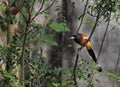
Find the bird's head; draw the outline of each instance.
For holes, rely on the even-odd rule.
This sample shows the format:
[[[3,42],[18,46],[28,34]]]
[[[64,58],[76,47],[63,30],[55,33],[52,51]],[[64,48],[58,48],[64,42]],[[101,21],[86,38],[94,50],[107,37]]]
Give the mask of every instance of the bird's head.
[[[80,43],[82,42],[82,35],[79,33],[75,33],[71,35],[70,39],[74,40],[75,42],[79,44]]]

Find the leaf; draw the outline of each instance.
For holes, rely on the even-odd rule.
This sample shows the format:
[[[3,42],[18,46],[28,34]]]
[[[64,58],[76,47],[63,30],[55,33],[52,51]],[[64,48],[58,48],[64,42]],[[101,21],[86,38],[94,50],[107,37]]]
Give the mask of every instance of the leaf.
[[[68,68],[62,68],[63,70],[62,69],[63,74],[65,74],[67,76],[72,76],[71,70]]]
[[[16,81],[17,80],[15,76],[11,74],[4,70],[0,69],[1,74],[3,75],[5,80],[14,81]]]
[[[1,9],[4,13],[6,11],[7,7],[5,3],[2,3],[0,6],[0,11]]]
[[[34,21],[31,25],[31,27],[36,28],[42,28],[42,25],[38,23],[34,23]]]
[[[43,35],[42,34],[39,38],[39,41],[43,43],[45,43],[51,45],[57,46],[58,45],[54,38],[54,36],[50,34],[47,35],[47,34]]]
[[[4,19],[2,18],[4,17],[0,16],[0,24],[2,24]]]
[[[34,3],[34,0],[28,0],[28,4],[31,5]]]
[[[117,75],[112,73],[107,73],[107,75],[115,79],[120,80],[120,76]]]
[[[10,6],[12,6],[15,2],[15,0],[10,0]]]
[[[69,30],[66,25],[66,24],[62,22],[60,23],[54,23],[50,24],[50,28],[56,31],[57,32],[65,32],[69,31]]]
[[[117,78],[117,76],[115,74],[111,73],[107,73],[108,76],[115,78]]]
[[[48,4],[48,0],[44,0],[44,3],[47,4]]]
[[[54,82],[52,83],[54,87],[60,87],[60,83],[56,83]]]

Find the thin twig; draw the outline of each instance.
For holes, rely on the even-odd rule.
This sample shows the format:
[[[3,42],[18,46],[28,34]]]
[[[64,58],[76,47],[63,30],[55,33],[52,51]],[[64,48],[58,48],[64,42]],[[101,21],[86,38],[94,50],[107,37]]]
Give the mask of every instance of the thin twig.
[[[28,65],[32,68],[39,72],[39,74],[41,74],[39,69],[37,68],[33,65],[27,62],[24,62],[28,64],[26,65]]]
[[[90,76],[91,76],[90,81],[88,83],[87,87],[90,87],[92,81],[94,76],[94,73],[95,65],[92,69]]]
[[[87,12],[88,14],[93,17],[97,17],[98,16],[94,15],[88,11]]]
[[[3,63],[4,65],[7,60],[7,58],[3,58],[5,59],[1,59],[4,61],[0,64],[0,67],[2,67]]]
[[[98,54],[97,60],[99,60],[99,58],[102,50],[102,48],[108,29],[110,23],[110,20],[108,21],[106,29],[102,40],[102,42],[100,47],[100,49]],[[110,13],[110,16],[111,16],[111,13]],[[110,18],[109,19],[110,19]]]
[[[117,75],[118,66],[120,58],[120,46],[119,44],[118,56],[117,62],[115,68],[115,72]],[[115,0],[115,5],[117,2],[117,0]]]
[[[26,22],[27,20],[27,16],[25,16],[23,12],[21,10],[24,5],[25,0],[24,2],[24,0],[21,2],[21,8],[18,8],[16,5],[15,7],[18,11],[19,9],[19,11],[25,20]]]
[[[76,31],[77,33],[80,29],[85,15],[88,3],[89,0],[87,0],[85,6],[83,14],[79,17],[81,17],[80,25],[78,27],[77,31]]]
[[[94,32],[99,21],[100,15],[98,11],[98,14],[96,18],[96,20],[91,33],[88,39],[88,42],[90,40]]]
[[[76,70],[78,61],[79,55],[78,51],[77,54],[74,66],[73,71],[73,78],[76,86],[77,86],[76,75]]]
[[[31,14],[34,8],[35,2],[35,0],[34,0],[32,4],[32,6],[30,12]]]
[[[27,17],[25,16],[21,10],[20,11],[20,12],[24,19],[24,21],[27,21]]]
[[[52,7],[56,0],[55,0],[51,3],[52,4],[40,12],[41,13],[47,10]]]
[[[43,7],[44,3],[45,0],[42,0],[40,9],[39,9],[35,15],[34,15],[32,19],[31,17],[31,21],[35,19],[36,17],[37,16],[38,16]]]
[[[42,9],[43,7],[42,8],[43,4],[42,5],[41,7],[36,14],[31,20],[31,21],[35,19],[36,17],[37,16],[43,12],[47,10],[52,7],[56,0],[55,0],[51,3],[52,4],[43,10]],[[41,11],[41,10],[42,10],[42,11]]]
[[[119,46],[118,57],[117,62],[115,68],[115,73],[117,73],[119,61],[120,59],[120,48]]]
[[[115,74],[119,74],[117,73],[118,67],[118,66],[120,58],[120,46],[119,48],[117,61],[115,68]],[[113,87],[115,87],[115,82],[114,80]]]
[[[28,34],[38,29],[39,28],[32,28],[34,29],[30,29],[27,33]]]

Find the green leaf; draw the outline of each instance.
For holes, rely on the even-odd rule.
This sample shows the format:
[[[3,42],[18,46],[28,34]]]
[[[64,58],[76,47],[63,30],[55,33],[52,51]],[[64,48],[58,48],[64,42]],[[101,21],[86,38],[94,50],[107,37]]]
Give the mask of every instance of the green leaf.
[[[42,28],[42,25],[38,23],[34,23],[34,21],[31,25],[31,27],[35,28],[39,28],[37,29]]]
[[[7,8],[6,4],[4,3],[3,2],[0,6],[0,10],[2,10],[2,12],[5,12]]]
[[[115,74],[111,73],[107,73],[107,75],[113,78],[117,78],[117,76]]]
[[[54,36],[50,34],[47,35],[47,34],[43,35],[40,35],[39,40],[40,42],[45,43],[51,45],[57,46],[58,45],[54,38]]]
[[[48,0],[44,0],[45,4],[48,4]]]
[[[69,30],[66,25],[66,24],[62,22],[60,23],[54,23],[50,24],[50,28],[56,31],[57,32],[65,32],[69,31]]]
[[[28,4],[31,5],[34,3],[34,0],[28,0]]]
[[[4,70],[0,69],[0,71],[3,76],[5,80],[12,81],[17,81],[17,77],[16,79],[15,75],[13,75]]]
[[[69,68],[63,68],[63,73],[67,76],[72,76],[72,74]]]
[[[59,87],[60,85],[60,83],[56,83],[54,82],[52,83],[54,87]]]
[[[12,6],[15,2],[15,0],[10,0],[10,6]]]
[[[112,73],[107,73],[107,75],[115,79],[120,80],[120,76],[117,75]]]

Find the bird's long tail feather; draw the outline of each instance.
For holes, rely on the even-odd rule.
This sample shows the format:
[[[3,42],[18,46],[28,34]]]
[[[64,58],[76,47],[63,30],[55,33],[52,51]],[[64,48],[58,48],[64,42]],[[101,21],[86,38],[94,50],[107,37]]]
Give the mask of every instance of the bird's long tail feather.
[[[94,52],[92,48],[90,46],[90,49],[87,49],[87,50],[89,54],[97,65],[98,65],[98,69],[97,69],[100,73],[102,70],[102,69],[98,64],[97,59]]]
[[[86,50],[88,51],[88,52],[90,56],[91,56],[95,63],[97,63],[97,59],[94,52],[92,48]]]

